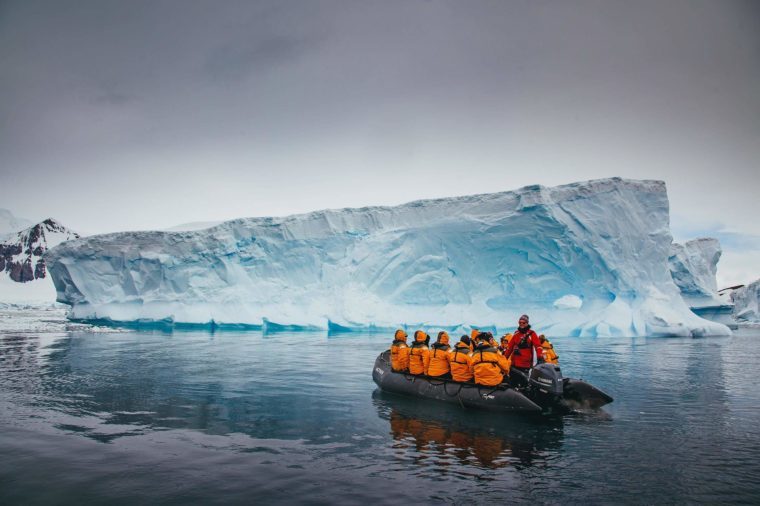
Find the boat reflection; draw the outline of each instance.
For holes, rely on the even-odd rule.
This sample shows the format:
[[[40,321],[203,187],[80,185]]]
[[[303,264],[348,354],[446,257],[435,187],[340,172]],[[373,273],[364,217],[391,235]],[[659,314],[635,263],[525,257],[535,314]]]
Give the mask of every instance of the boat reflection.
[[[474,466],[483,469],[496,469],[510,466],[519,467],[545,466],[561,446],[563,437],[563,419],[526,418],[493,413],[464,410],[458,407],[434,402],[420,402],[415,399],[396,396],[376,390],[372,396],[380,418],[388,421],[394,450],[397,456],[423,464],[434,459],[437,466],[458,465]]]

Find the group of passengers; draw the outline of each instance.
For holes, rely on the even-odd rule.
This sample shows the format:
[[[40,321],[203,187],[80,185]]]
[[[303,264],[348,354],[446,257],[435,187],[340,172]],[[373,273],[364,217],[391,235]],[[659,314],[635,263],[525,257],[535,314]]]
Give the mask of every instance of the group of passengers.
[[[463,335],[453,348],[449,344],[449,335],[444,331],[439,332],[435,343],[429,346],[430,336],[420,329],[415,332],[413,344],[408,345],[406,332],[400,329],[396,331],[391,348],[391,366],[394,371],[462,382],[471,382],[486,386],[496,386],[508,380],[515,385],[524,384],[533,365],[533,352],[535,351],[537,363],[558,363],[558,356],[554,351],[553,346],[544,335],[538,335],[531,328],[528,315],[523,315],[519,318],[517,330],[512,334],[505,334],[497,345],[492,333],[473,330],[471,336]]]

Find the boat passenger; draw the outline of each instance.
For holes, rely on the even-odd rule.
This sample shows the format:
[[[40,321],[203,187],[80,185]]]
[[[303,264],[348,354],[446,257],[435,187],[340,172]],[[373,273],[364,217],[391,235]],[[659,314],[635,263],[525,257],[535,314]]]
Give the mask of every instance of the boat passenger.
[[[453,380],[459,382],[468,382],[472,380],[473,376],[471,369],[471,339],[467,335],[463,335],[450,353],[450,367]]]
[[[504,375],[509,373],[509,363],[506,359],[491,342],[493,341],[493,336],[488,332],[479,334],[480,342],[476,347],[472,355],[471,368],[475,382],[480,385],[490,386],[494,386],[498,385],[504,381]]]
[[[429,337],[423,330],[417,330],[415,333],[415,340],[411,347],[409,363],[409,370],[411,374],[418,375],[427,374],[430,360],[430,352],[427,343],[429,341]]]
[[[444,379],[451,379],[450,367],[449,342],[449,335],[444,331],[440,331],[437,337],[437,341],[431,346],[432,350],[430,354],[430,359],[427,374],[429,376]]]
[[[528,315],[523,314],[519,319],[517,328],[509,342],[507,350],[503,356],[512,359],[511,370],[517,369],[519,372],[515,374],[509,374],[511,379],[519,383],[523,383],[527,378],[533,363],[533,350],[535,350],[538,363],[543,363],[543,350],[537,334],[531,328]]]
[[[558,356],[555,351],[552,344],[542,333],[539,337],[543,351],[543,355],[544,359],[547,363],[554,364],[558,364]]]
[[[498,348],[501,353],[503,354],[506,352],[508,345],[510,338],[511,340],[512,334],[510,333],[506,333],[508,334],[503,335],[500,340],[500,344]]]
[[[393,342],[390,348],[391,354],[391,366],[393,371],[400,372],[408,372],[409,368],[409,357],[410,349],[407,343],[407,334],[403,329],[398,329],[395,333]]]

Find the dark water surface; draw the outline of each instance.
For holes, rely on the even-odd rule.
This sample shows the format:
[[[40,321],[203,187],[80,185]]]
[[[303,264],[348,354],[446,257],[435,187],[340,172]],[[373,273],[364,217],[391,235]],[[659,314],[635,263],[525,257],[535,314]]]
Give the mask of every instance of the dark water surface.
[[[680,503],[709,502],[760,503],[760,406],[758,332],[740,334],[732,338],[674,339],[634,338],[554,338],[564,375],[586,379],[614,396],[616,400],[600,414],[541,420],[464,411],[457,406],[378,393],[370,377],[375,357],[391,342],[389,335],[305,333],[139,332],[115,334],[69,333],[0,333],[0,504],[153,503],[396,503],[400,501],[482,504],[489,501],[555,503]]]

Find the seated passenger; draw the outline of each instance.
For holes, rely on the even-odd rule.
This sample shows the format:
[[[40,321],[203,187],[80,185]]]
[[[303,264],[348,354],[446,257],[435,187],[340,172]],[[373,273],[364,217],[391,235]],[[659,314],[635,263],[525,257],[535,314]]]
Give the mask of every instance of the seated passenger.
[[[409,355],[410,349],[407,343],[407,334],[404,330],[400,329],[395,332],[394,340],[390,348],[391,356],[391,366],[393,371],[400,372],[408,372],[409,368]]]
[[[546,362],[552,364],[558,364],[558,356],[555,351],[552,344],[542,333],[539,337],[543,351],[543,357]]]
[[[411,347],[409,362],[409,370],[411,374],[418,375],[427,374],[430,358],[430,352],[427,344],[429,337],[426,333],[418,329],[415,333],[415,340]]]
[[[508,345],[510,338],[511,340],[512,334],[510,333],[506,333],[508,334],[503,335],[500,340],[500,344],[498,348],[501,353],[503,354],[506,352]]]
[[[475,382],[480,385],[490,386],[494,386],[498,385],[504,381],[504,375],[509,373],[509,363],[493,344],[493,337],[489,332],[479,334],[479,342],[472,354],[471,367]]]
[[[452,380],[460,382],[467,382],[472,380],[473,376],[471,369],[471,341],[468,336],[463,335],[450,353],[450,365]]]
[[[432,350],[430,354],[430,359],[427,374],[429,376],[444,379],[451,379],[450,369],[449,342],[449,335],[444,331],[438,333],[437,341],[431,346]]]

